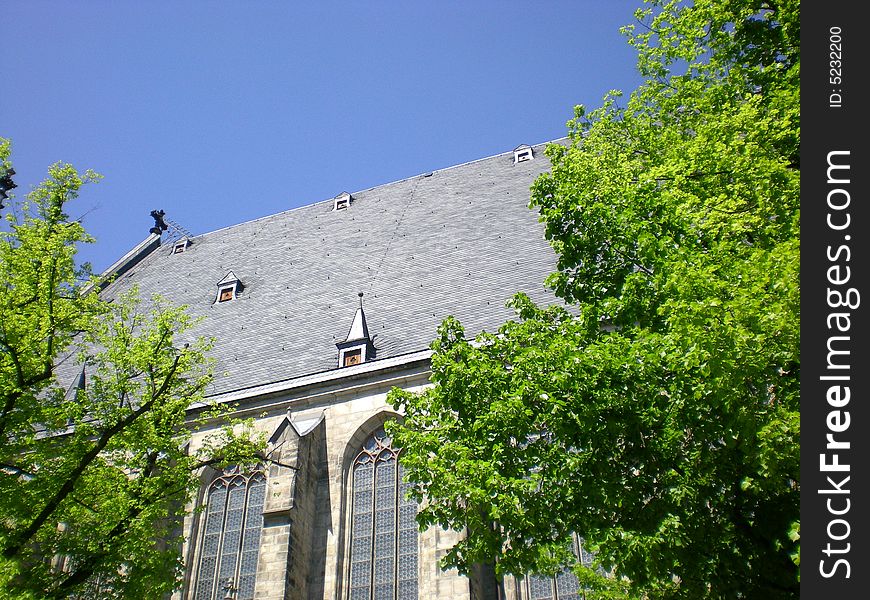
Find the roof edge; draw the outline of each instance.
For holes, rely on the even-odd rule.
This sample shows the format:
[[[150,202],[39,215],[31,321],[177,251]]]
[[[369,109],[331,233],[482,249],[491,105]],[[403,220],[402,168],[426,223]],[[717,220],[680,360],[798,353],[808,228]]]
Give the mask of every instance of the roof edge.
[[[363,374],[375,373],[419,361],[431,358],[432,350],[425,349],[387,358],[372,361],[349,367],[337,368],[287,379],[204,396],[207,401],[194,403],[188,407],[188,411],[207,407],[213,404],[222,404],[241,401],[257,397],[285,393],[295,389],[303,388],[311,385],[330,382]]]
[[[96,288],[100,291],[104,289],[111,283],[114,278],[123,274],[140,262],[161,245],[161,236],[152,232],[148,237],[138,244],[106,269],[98,276],[96,283],[90,283],[82,290],[82,294],[86,294]]]
[[[403,178],[379,184],[350,193],[351,196],[368,192],[385,186],[398,184],[407,181],[422,177],[426,174],[431,174],[450,170],[470,165],[502,156],[512,154],[514,150],[506,151],[438,169],[434,169]],[[251,224],[261,220],[272,218],[281,215],[308,208],[322,203],[333,202],[335,198],[328,198],[304,204],[282,211],[266,215],[217,229],[194,236],[200,238],[241,226]],[[568,135],[530,145],[532,148],[557,143],[568,139]]]

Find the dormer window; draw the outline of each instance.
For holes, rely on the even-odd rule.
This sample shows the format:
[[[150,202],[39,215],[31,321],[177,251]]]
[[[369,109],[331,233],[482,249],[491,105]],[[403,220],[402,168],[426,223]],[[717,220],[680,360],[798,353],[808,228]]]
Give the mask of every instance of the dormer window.
[[[184,238],[175,242],[173,246],[172,255],[177,254],[185,252],[188,247],[191,243],[188,238]]]
[[[373,359],[374,355],[374,349],[370,340],[354,340],[343,343],[337,345],[339,349],[339,368],[354,366]]]
[[[354,366],[373,359],[375,354],[375,350],[368,331],[365,314],[362,305],[363,292],[359,292],[359,305],[348,333],[345,340],[336,344],[339,351],[338,368]]]
[[[352,366],[363,362],[362,357],[362,348],[345,350],[342,354],[343,359],[342,366]]]
[[[514,164],[531,160],[534,158],[534,153],[532,147],[526,144],[523,144],[514,149]]]
[[[221,303],[233,301],[241,291],[244,288],[241,282],[231,270],[217,285],[218,290],[215,303]]]
[[[334,211],[342,210],[349,208],[353,198],[349,192],[343,192],[334,198]]]
[[[218,298],[217,302],[224,302],[229,301],[234,299],[235,293],[235,286],[233,285],[222,287],[219,291]]]

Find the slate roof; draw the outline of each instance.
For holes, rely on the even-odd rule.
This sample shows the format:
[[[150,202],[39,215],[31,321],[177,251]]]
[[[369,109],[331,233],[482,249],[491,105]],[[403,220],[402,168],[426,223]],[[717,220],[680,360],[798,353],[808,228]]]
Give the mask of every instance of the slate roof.
[[[470,338],[481,330],[492,331],[514,314],[503,305],[515,291],[524,291],[540,304],[557,301],[543,285],[544,278],[556,268],[556,258],[533,211],[528,208],[529,189],[535,178],[550,167],[541,145],[534,146],[535,160],[515,164],[510,152],[356,192],[349,209],[334,211],[331,199],[190,238],[191,243],[183,253],[172,254],[173,243],[164,243],[100,293],[107,299],[137,284],[144,299],[156,292],[175,303],[188,305],[191,315],[205,317],[195,333],[215,336],[216,377],[209,396],[335,369],[339,360],[336,342],[344,341],[358,306],[358,292],[364,292],[365,313],[378,360],[427,349],[442,318],[452,314],[461,320]],[[217,285],[231,270],[245,287],[234,301],[215,304]]]

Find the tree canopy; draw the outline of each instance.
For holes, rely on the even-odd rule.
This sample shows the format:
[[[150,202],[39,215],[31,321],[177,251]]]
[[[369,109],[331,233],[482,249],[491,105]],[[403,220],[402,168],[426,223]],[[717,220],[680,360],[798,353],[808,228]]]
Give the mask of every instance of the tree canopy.
[[[189,404],[202,400],[205,386],[210,381],[209,340],[189,337],[192,321],[181,307],[172,307],[156,297],[143,303],[132,293],[108,303],[86,289],[96,281],[74,263],[77,246],[92,241],[79,221],[70,220],[65,211],[82,186],[99,178],[94,172],[79,173],[70,165],[58,163],[49,168],[48,178],[31,192],[24,203],[10,207],[7,230],[0,232],[0,598],[158,598],[176,587],[182,572],[179,517],[198,485],[201,466],[256,461],[263,442],[242,424],[230,422],[199,451],[188,452],[185,446],[197,422],[188,418]],[[1,139],[2,168],[9,168],[9,142]],[[203,413],[202,419],[218,416],[217,409]],[[57,377],[62,370],[69,379]]]
[[[547,148],[553,170],[534,182],[531,201],[558,256],[558,270],[547,281],[565,305],[539,308],[521,294],[511,300],[519,318],[470,342],[456,319],[446,319],[433,343],[432,387],[417,394],[394,389],[389,399],[406,417],[390,427],[416,496],[423,502],[418,522],[465,531],[466,535],[441,562],[466,573],[476,562],[492,562],[499,573],[552,572],[571,564],[591,597],[797,597],[799,553],[799,68],[799,1],[651,1],[624,30],[636,51],[644,83],[627,98],[613,91],[596,111],[577,106],[568,127],[568,142]],[[596,553],[597,571],[576,563],[567,546],[575,533]]]

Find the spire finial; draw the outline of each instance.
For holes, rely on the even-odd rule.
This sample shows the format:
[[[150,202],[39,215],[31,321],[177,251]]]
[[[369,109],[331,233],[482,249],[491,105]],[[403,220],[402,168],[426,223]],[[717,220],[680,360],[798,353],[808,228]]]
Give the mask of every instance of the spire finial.
[[[361,290],[358,294],[360,306],[361,309],[362,307],[362,301],[364,293]]]
[[[165,211],[161,210],[152,210],[150,215],[155,221],[155,225],[148,231],[156,235],[161,235],[163,231],[167,230],[168,226],[164,219],[165,215]]]

